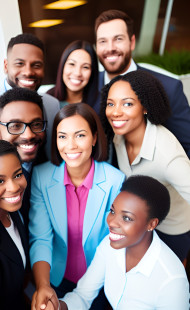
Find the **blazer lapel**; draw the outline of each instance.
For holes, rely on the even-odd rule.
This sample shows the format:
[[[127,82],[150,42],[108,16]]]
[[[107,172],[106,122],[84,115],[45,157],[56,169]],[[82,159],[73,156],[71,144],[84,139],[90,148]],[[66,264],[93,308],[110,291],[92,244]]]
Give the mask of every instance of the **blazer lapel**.
[[[58,227],[60,231],[60,233],[66,245],[67,243],[67,214],[66,197],[66,193],[64,183],[63,185],[64,179],[64,164],[63,162],[60,166],[55,168],[54,173],[52,176],[52,179],[49,186],[48,187],[47,191],[48,191],[49,204],[51,211],[52,216],[53,214],[53,219]]]
[[[93,185],[89,192],[84,218],[83,229],[83,245],[84,245],[92,228],[93,227],[103,203],[105,194],[106,194],[106,188],[104,188],[106,178],[102,163],[97,163],[95,160],[95,172],[94,176]]]

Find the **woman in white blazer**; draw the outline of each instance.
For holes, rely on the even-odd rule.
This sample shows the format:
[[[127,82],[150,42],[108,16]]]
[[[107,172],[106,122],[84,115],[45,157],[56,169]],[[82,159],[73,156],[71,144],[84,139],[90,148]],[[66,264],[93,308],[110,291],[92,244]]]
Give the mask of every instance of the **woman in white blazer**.
[[[92,260],[97,246],[108,232],[106,219],[113,201],[119,192],[124,179],[124,174],[104,161],[107,156],[107,148],[105,136],[98,117],[93,109],[86,104],[80,103],[65,106],[55,117],[52,138],[52,160],[34,168],[32,177],[30,219],[29,227],[30,237],[30,257],[37,289],[33,297],[33,304],[37,307],[46,296],[52,297],[55,293],[51,286],[52,285],[58,296],[62,296],[75,287],[78,280],[85,272]]]

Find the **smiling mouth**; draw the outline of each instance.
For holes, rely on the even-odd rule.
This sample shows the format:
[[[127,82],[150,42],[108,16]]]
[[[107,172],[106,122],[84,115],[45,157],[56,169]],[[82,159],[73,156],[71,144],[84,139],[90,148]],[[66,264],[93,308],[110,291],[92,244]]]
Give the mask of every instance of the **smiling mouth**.
[[[31,152],[35,150],[36,149],[38,144],[19,144],[18,146],[26,152]]]
[[[76,159],[82,154],[80,153],[65,153],[68,158],[71,159]]]
[[[6,197],[2,198],[2,199],[11,204],[13,204],[19,202],[21,199],[21,192],[19,195],[12,197]]]
[[[120,55],[112,55],[110,56],[106,56],[105,59],[110,63],[114,63],[118,60]]]
[[[121,121],[123,120],[117,120],[119,121],[113,120],[112,121],[113,126],[117,128],[121,128],[122,127],[126,124],[127,120]]]
[[[83,82],[81,80],[75,79],[70,79],[71,83],[77,86],[81,84]]]
[[[112,241],[118,241],[124,238],[126,237],[123,235],[118,234],[114,233],[113,234],[110,230],[109,237],[109,239]]]
[[[35,80],[28,80],[22,79],[18,79],[19,82],[22,86],[28,88],[26,87],[31,87],[35,85]]]

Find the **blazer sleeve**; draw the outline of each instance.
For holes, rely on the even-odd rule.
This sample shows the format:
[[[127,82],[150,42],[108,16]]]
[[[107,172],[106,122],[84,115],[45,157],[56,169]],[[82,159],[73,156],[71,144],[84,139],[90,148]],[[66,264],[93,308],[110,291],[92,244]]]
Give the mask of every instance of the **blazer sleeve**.
[[[40,178],[46,177],[38,172],[38,167],[34,167],[31,184],[31,205],[29,213],[29,232],[30,254],[31,266],[38,261],[44,261],[48,262],[51,266],[52,262],[53,236],[53,232],[51,223],[46,206],[44,199],[44,189]]]

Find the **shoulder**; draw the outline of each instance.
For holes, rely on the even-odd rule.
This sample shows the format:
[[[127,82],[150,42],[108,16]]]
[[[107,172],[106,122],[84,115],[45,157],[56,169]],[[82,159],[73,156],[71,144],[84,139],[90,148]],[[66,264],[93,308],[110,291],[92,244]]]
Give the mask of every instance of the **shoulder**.
[[[53,104],[54,106],[55,108],[55,106],[59,107],[59,103],[58,99],[57,99],[54,97],[46,93],[42,94],[41,95],[40,93],[38,94],[42,96],[43,104],[45,105],[49,104]]]
[[[104,169],[104,171],[106,175],[110,174],[110,178],[119,177],[124,177],[125,175],[121,171],[110,164],[106,162],[99,162],[95,161],[95,167],[97,167],[97,169]]]
[[[61,168],[59,167],[63,165],[57,166],[53,164],[49,161],[47,162],[46,162],[42,164],[38,165],[33,168],[32,176],[38,174],[42,175],[43,176],[47,176],[47,177],[53,174],[55,170]]]

